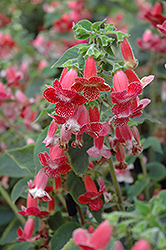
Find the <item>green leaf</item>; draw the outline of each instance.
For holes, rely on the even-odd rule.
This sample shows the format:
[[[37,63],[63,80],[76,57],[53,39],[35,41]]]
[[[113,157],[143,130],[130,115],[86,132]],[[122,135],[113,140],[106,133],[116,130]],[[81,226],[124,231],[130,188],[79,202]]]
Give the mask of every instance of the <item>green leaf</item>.
[[[7,224],[12,220],[15,216],[14,212],[10,209],[8,208],[10,207],[6,206],[2,205],[4,206],[0,206],[0,216],[1,214],[0,226]]]
[[[3,232],[3,233],[0,239],[0,244],[3,245],[9,243],[11,243],[16,242],[17,232],[18,227],[21,226],[19,222],[16,217],[11,221],[10,222]]]
[[[124,33],[120,31],[115,31],[114,33],[116,34],[117,40],[117,45],[119,45],[119,43],[123,41],[125,37],[126,39],[129,35]]]
[[[143,201],[141,201],[135,198],[134,201],[135,199],[135,203],[136,209],[141,215],[146,216],[150,213],[151,213],[151,210],[152,208],[150,204]]]
[[[18,181],[13,188],[11,194],[11,199],[14,204],[15,202],[25,191],[25,189],[26,191],[28,187],[27,183],[31,178],[29,177],[25,177],[27,178],[24,178]]]
[[[56,231],[51,240],[51,249],[58,250],[63,249],[64,245],[69,241],[72,236],[73,231],[77,228],[81,226],[77,223],[73,222],[68,222],[64,224]]]
[[[111,33],[116,30],[114,23],[108,23],[110,24],[105,24],[105,31],[109,33],[110,32]]]
[[[58,74],[58,69],[54,68],[54,69],[49,66],[50,67],[46,67],[42,70],[42,74],[49,77],[56,77],[54,76]]]
[[[69,190],[70,190],[70,194],[71,194],[75,202],[81,206],[87,206],[78,202],[78,197],[86,192],[86,190],[81,178],[76,175],[73,171],[70,171],[68,175],[66,183]],[[96,211],[90,211],[96,220],[97,221],[100,223],[102,222],[101,213],[102,215],[103,209],[102,207],[100,210],[95,212]]]
[[[56,230],[65,223],[65,221],[62,216],[60,211],[57,211],[54,215],[50,216],[48,220],[48,224],[51,230],[55,231]]]
[[[141,234],[137,236],[140,238],[144,238],[145,239],[152,244],[156,245],[157,236],[160,230],[159,228],[155,227],[151,228],[145,230],[140,233]]]
[[[145,188],[148,184],[149,180],[148,179],[144,179],[146,180],[137,181],[132,185],[131,186],[129,192],[128,200],[131,201],[135,195],[136,198]]]
[[[77,46],[74,46],[68,49],[58,60],[59,61],[57,61],[51,66],[54,67],[63,67],[61,66],[65,63],[69,60],[75,59],[78,58],[79,54],[78,55],[79,45],[75,45]]]
[[[159,249],[164,249],[162,248],[166,247],[166,237],[163,231],[162,233],[160,230],[158,237],[158,239],[156,245]]]
[[[154,200],[155,198],[158,202],[161,201],[161,204],[165,206],[166,206],[166,190],[162,190],[164,191],[160,191],[155,197],[154,195]]]
[[[96,34],[94,33],[92,33],[90,34],[89,43],[91,43],[96,36]]]
[[[138,124],[142,124],[145,120],[147,120],[154,123],[162,123],[160,121],[152,117],[148,114],[144,112],[140,117],[130,119],[132,120]]]
[[[99,45],[102,47],[109,46],[110,46],[110,45],[115,39],[109,37],[105,35],[100,35],[98,38]]]
[[[67,181],[66,182],[67,186],[70,191],[70,195],[71,194],[73,198],[76,203],[82,206],[84,204],[79,203],[78,201],[78,197],[86,192],[86,190],[83,183],[81,178],[76,175],[73,171],[70,171],[67,177]]]
[[[111,238],[110,242],[109,243],[105,249],[106,250],[114,250],[114,249],[116,245],[117,244],[115,239]],[[119,238],[119,235],[118,236]]]
[[[2,176],[6,175],[10,177],[15,177],[20,178],[18,177],[32,176],[32,174],[30,174],[30,172],[25,169],[20,169],[20,168],[8,155],[4,153],[4,154],[1,155],[0,160],[0,176]]]
[[[88,56],[91,57],[91,56],[95,59],[102,59],[100,58],[104,57],[105,54],[103,52],[105,51],[102,51],[102,52],[97,49],[96,45],[92,44],[87,51],[84,57],[87,58]]]
[[[114,211],[116,212],[112,212],[108,214],[104,214],[103,217],[105,219],[109,220],[110,224],[114,226],[117,226],[121,217],[125,218],[129,218],[133,219],[135,218],[139,218],[139,215],[134,213],[135,212],[128,212]]]
[[[160,143],[158,139],[154,137],[150,136],[152,137],[149,137],[144,141],[143,146],[143,150],[144,150],[150,147],[151,146],[155,152],[157,152],[161,154],[163,153],[163,151]]]
[[[104,20],[96,22],[93,23],[91,27],[91,29],[96,31],[100,31],[101,25],[105,23],[104,22],[107,20],[105,18]]]
[[[118,238],[122,238],[126,236],[127,228],[132,225],[135,221],[135,219],[130,219],[123,221],[119,223],[118,224],[116,229],[115,229],[116,231],[117,236],[118,234]]]
[[[90,36],[91,28],[92,23],[88,20],[83,20],[79,21],[75,26],[74,24],[73,29],[75,33],[75,38],[78,39],[86,39]]]
[[[93,146],[93,139],[89,135],[84,133],[83,136],[83,147],[81,149],[77,148],[74,148],[70,146],[69,148],[68,155],[69,153],[71,163],[71,167],[75,173],[79,175],[80,174],[84,175],[86,173],[89,162],[89,157],[87,153],[86,152],[89,148]],[[72,141],[74,140],[74,136],[72,136]]]
[[[150,179],[157,181],[160,181],[166,178],[166,169],[164,165],[159,162],[151,162],[147,164],[146,167],[148,171],[148,175]]]
[[[67,243],[61,250],[80,250],[80,248],[76,245],[75,244],[73,239],[71,238]]]
[[[33,247],[31,242],[19,242],[15,244],[13,244],[6,249],[7,250],[19,250],[17,249],[23,250],[21,249],[28,250],[34,250],[34,247]]]
[[[39,136],[36,142],[34,149],[34,155],[35,171],[35,176],[40,169],[41,169],[42,165],[41,165],[39,160],[38,158],[38,154],[45,151],[49,153],[49,148],[45,147],[45,143],[44,145],[43,141],[47,135],[48,129],[48,127],[46,127]]]
[[[147,227],[147,223],[148,224],[146,220],[142,220],[138,222],[137,221],[136,226],[135,224],[131,230],[134,236],[137,237],[138,237],[138,235],[144,231]]]
[[[34,144],[30,144],[30,145],[25,146],[21,148],[18,148],[4,151],[14,160],[14,161],[21,169],[25,169],[29,171],[30,173],[34,175],[35,170],[34,165],[33,156]]]

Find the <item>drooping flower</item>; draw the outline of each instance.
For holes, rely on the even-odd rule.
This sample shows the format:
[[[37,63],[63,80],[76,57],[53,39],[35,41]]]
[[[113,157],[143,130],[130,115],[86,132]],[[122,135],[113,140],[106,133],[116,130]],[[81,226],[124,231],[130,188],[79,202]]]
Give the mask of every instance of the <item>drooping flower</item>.
[[[97,211],[102,207],[103,203],[101,199],[99,198],[102,196],[103,192],[103,187],[98,192],[95,184],[89,175],[86,175],[84,181],[85,187],[87,191],[86,193],[78,197],[78,201],[83,204],[89,204],[89,208],[93,211]]]
[[[32,237],[33,231],[34,231],[35,223],[35,222],[33,218],[29,218],[26,223],[23,231],[21,227],[18,228],[17,233],[19,237],[16,239],[19,241],[24,241],[31,242],[39,239],[40,237],[40,235]]]
[[[46,147],[51,147],[57,144],[57,143],[59,136],[60,135],[55,134],[57,130],[58,126],[58,124],[54,121],[56,120],[52,120],[52,121],[49,127],[47,136],[46,137],[43,142],[44,143]]]
[[[133,82],[138,82],[142,85],[143,89],[145,87],[153,81],[155,76],[153,75],[146,76],[141,79],[139,79],[139,78],[133,70],[126,70],[124,71],[128,79],[129,83],[129,84]]]
[[[152,10],[151,11],[147,11],[146,15],[145,13],[145,18],[150,21],[150,22],[155,28],[157,25],[158,24],[162,24],[166,19],[166,17],[162,16],[162,4],[160,2],[156,2],[154,5]]]
[[[166,19],[162,24],[158,24],[156,25],[159,30],[164,34],[166,35]]]
[[[25,206],[21,206],[22,211],[19,211],[18,213],[24,216],[33,216],[41,218],[45,218],[44,215],[48,215],[50,213],[46,211],[40,211],[40,210],[37,206],[37,199],[34,199],[33,196],[32,198],[30,194],[28,194],[27,201],[27,209]]]
[[[110,240],[112,235],[113,227],[110,225],[109,224],[107,220],[104,220],[99,226],[93,233],[91,236],[86,229],[79,228],[75,230],[74,229],[73,235],[74,243],[84,250],[104,250],[108,244]]]
[[[13,66],[9,66],[6,70],[7,86],[11,86],[16,88],[17,87],[22,88],[22,86],[20,82],[23,78],[24,76],[22,72],[15,67]]]
[[[116,159],[118,162],[119,163],[115,164],[115,168],[119,170],[126,169],[127,167],[127,163],[125,161],[125,153],[123,145],[120,143],[119,142],[116,146],[116,153],[117,151],[116,155]]]
[[[45,153],[40,153],[38,156],[40,161],[43,166],[45,166],[44,171],[47,176],[51,178],[57,178],[61,175],[59,174],[65,174],[71,169],[70,165],[66,162],[67,158],[67,156],[62,156],[58,157],[53,160],[47,152],[43,152]]]
[[[133,164],[129,164],[126,169],[115,169],[115,173],[117,178],[117,181],[120,182],[133,183],[134,180],[130,172],[131,171],[129,170],[134,168],[134,165]]]
[[[142,36],[142,38],[138,38],[136,41],[138,46],[142,49],[144,50],[148,50],[155,51],[158,46],[160,42],[160,36],[157,34],[153,34],[151,30],[150,29],[146,29]]]
[[[106,81],[102,78],[97,76],[97,73],[95,61],[93,58],[94,57],[88,57],[86,60],[84,72],[84,78],[80,78],[80,77],[75,78],[75,82],[72,86],[71,89],[77,92],[82,92],[83,90],[83,95],[87,100],[92,101],[96,100],[99,97],[100,93],[99,91],[108,91],[111,89],[109,85],[104,82]]]
[[[42,167],[36,176],[34,182],[34,184],[32,180],[31,180],[28,182],[29,192],[33,197],[34,199],[38,198],[44,200],[44,201],[48,201],[52,199],[51,198],[48,193],[49,192],[53,191],[52,190],[51,188],[50,190],[49,185],[46,190],[46,187],[48,179],[48,177],[45,173],[43,168]],[[48,192],[47,191],[48,189]]]
[[[96,158],[100,156],[102,156],[108,159],[109,157],[110,159],[111,153],[111,152],[109,148],[104,145],[104,136],[101,136],[97,138],[94,138],[94,146],[88,149],[87,152],[90,157],[92,157]]]
[[[113,79],[113,83],[114,89],[112,87],[111,92],[111,100],[112,102],[118,104],[116,105],[121,105],[123,106],[127,104],[138,95],[142,92],[142,87],[139,81],[135,81],[131,83],[129,83],[129,81],[126,75],[122,70],[118,70],[114,75]]]

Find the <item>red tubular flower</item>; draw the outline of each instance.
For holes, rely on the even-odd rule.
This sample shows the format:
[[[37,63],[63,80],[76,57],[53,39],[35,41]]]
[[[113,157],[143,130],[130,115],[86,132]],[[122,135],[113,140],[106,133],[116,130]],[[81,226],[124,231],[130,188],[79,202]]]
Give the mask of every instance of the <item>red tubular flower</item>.
[[[48,177],[45,173],[43,168],[42,167],[38,173],[35,178],[34,183],[33,183],[31,179],[28,183],[29,191],[29,192],[33,197],[34,198],[42,199],[43,201],[47,201],[51,200],[51,198],[48,193],[52,191],[52,187],[46,187],[48,179]]]
[[[137,242],[136,243],[132,249],[130,250],[151,250],[151,248],[150,244],[147,240],[143,239],[141,239]]]
[[[125,66],[126,66],[127,69],[131,69],[136,68],[138,64],[138,60],[135,59],[132,49],[127,39],[125,37],[124,42],[123,40],[120,44],[122,55],[124,59],[126,62]]]
[[[129,81],[126,75],[122,70],[118,70],[115,74],[113,80],[114,90],[112,87],[111,92],[111,101],[119,105],[125,105],[133,99],[142,92],[142,87],[140,83],[141,82],[133,82],[129,84]]]
[[[58,20],[53,22],[53,27],[56,32],[62,33],[71,31],[72,27],[72,21],[69,15],[70,14],[65,14],[67,13],[63,14],[61,18]]]
[[[60,135],[55,134],[57,130],[58,126],[58,124],[54,121],[56,120],[53,120],[50,125],[48,131],[47,137],[44,139],[43,144],[44,142],[46,147],[51,147],[57,144],[57,143],[59,136]]]
[[[61,177],[60,176],[56,178],[55,179],[55,189],[57,193],[59,189],[60,190],[62,186]]]
[[[89,204],[89,208],[93,211],[97,211],[102,207],[103,203],[101,199],[99,198],[102,196],[103,192],[103,190],[99,190],[99,192],[98,192],[95,184],[91,178],[91,177],[87,175],[85,178],[84,182],[87,192],[85,194],[78,197],[78,201],[83,204]]]
[[[61,76],[60,81],[61,85],[63,89],[71,90],[71,87],[74,82],[74,80],[78,75],[76,70],[74,69],[70,69],[68,72],[65,67],[64,69]]]
[[[26,223],[24,228],[24,232],[21,227],[18,228],[17,233],[19,237],[16,239],[19,241],[25,241],[29,242],[34,241],[39,239],[40,238],[39,234],[38,236],[35,236],[31,238],[31,236],[32,236],[35,225],[35,222],[33,218],[29,218]]]
[[[136,41],[138,46],[142,49],[145,50],[149,50],[154,51],[157,49],[155,48],[159,46],[161,40],[159,35],[157,34],[153,34],[151,30],[150,29],[146,29],[142,36],[142,38],[138,38]]]
[[[45,153],[41,153],[37,156],[39,156],[39,159],[42,165],[45,166],[44,171],[48,177],[52,178],[56,178],[60,176],[60,174],[65,174],[71,169],[70,165],[66,162],[67,158],[66,156],[61,156],[57,158],[54,159],[54,160],[49,156],[47,152],[43,152]]]
[[[43,93],[43,95],[48,102],[55,103],[55,112],[59,115],[64,118],[69,118],[73,114],[76,107],[81,105],[85,103],[86,101],[86,99],[85,98],[74,91],[65,89],[62,89],[62,87],[60,83],[56,78],[55,81],[53,83],[53,87],[51,86],[46,86],[48,87]]]
[[[125,161],[125,153],[124,148],[121,143],[118,143],[116,146],[116,152],[117,150],[116,159],[119,163],[117,164],[115,164],[115,168],[118,169],[126,169],[127,167],[127,163]]]
[[[163,25],[157,24],[157,28],[164,34],[166,35],[166,20],[161,24]]]
[[[93,58],[94,57],[88,57],[86,60],[84,72],[84,78],[80,78],[80,77],[75,78],[75,82],[72,86],[71,89],[77,92],[85,91],[83,92],[83,96],[90,101],[92,101],[96,100],[99,96],[100,94],[99,90],[102,91],[108,91],[111,89],[109,85],[106,84],[103,78],[97,76],[96,66],[95,61]]]
[[[28,194],[27,203],[27,208],[23,206],[21,206],[22,210],[23,211],[19,211],[18,213],[24,216],[33,216],[41,218],[45,218],[44,215],[48,215],[50,213],[46,211],[40,211],[40,210],[37,206],[37,199],[34,199],[33,196],[32,198],[30,194]]]
[[[157,1],[154,5],[152,10],[147,12],[145,15],[145,18],[149,20],[151,24],[155,27],[158,25],[156,24],[162,24],[166,19],[166,17],[162,16],[162,4],[158,2]]]
[[[53,196],[51,196],[51,201],[48,202],[48,209],[49,213],[50,211],[54,211],[55,207],[55,200]]]
[[[21,89],[21,84],[20,82],[23,78],[24,77],[23,73],[16,68],[17,67],[9,66],[6,71],[7,85],[8,86],[16,87],[20,87]]]
[[[74,243],[84,250],[104,250],[108,244],[110,240],[112,235],[113,227],[110,225],[109,224],[107,220],[105,220],[105,221],[101,223],[97,229],[96,229],[92,235],[89,234],[87,230],[80,228],[74,230],[73,235]]]
[[[80,130],[80,133],[84,133],[83,132],[87,133],[94,138],[98,138],[98,137],[107,135],[109,132],[109,124],[107,122],[101,123],[103,122],[99,122],[100,117],[98,108],[96,106],[92,109],[91,107],[89,110],[89,114],[90,122],[87,122],[89,123],[83,125]]]
[[[140,82],[140,84],[141,84],[143,88],[152,82],[154,78],[154,75],[151,75],[143,77],[141,80],[139,78],[133,70],[126,70],[125,73],[129,81],[129,84],[133,82]]]
[[[94,145],[95,143],[94,147],[89,148],[87,151],[88,155],[91,157],[98,158],[96,157],[102,156],[108,159],[109,157],[110,159],[111,153],[111,152],[109,148],[104,145],[104,136],[99,136],[98,138],[94,138]]]

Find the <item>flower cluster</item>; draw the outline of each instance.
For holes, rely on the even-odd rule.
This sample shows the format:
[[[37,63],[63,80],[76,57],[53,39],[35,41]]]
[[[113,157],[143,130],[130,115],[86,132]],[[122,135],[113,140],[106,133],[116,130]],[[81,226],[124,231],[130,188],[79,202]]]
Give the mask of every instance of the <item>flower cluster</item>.
[[[121,250],[127,249],[136,250],[166,249],[166,239],[163,232],[165,228],[162,222],[165,209],[165,193],[161,191],[159,182],[165,178],[165,169],[162,164],[158,164],[159,170],[157,175],[154,166],[144,161],[142,139],[136,126],[141,123],[144,118],[140,118],[147,106],[151,101],[148,94],[148,88],[144,90],[154,79],[154,75],[139,77],[138,61],[129,42],[127,31],[130,26],[125,24],[125,14],[117,12],[114,16],[107,13],[107,18],[100,22],[90,22],[91,14],[86,7],[93,8],[97,4],[89,1],[90,7],[85,0],[68,1],[54,1],[30,0],[11,4],[6,14],[0,13],[0,57],[2,61],[0,68],[0,131],[2,135],[0,143],[2,155],[0,159],[2,174],[0,178],[0,190],[2,194],[2,203],[6,204],[5,199],[17,214],[24,227],[19,227],[17,231],[17,241],[14,246],[15,250],[20,246],[50,249],[54,249],[56,244],[62,249],[70,249],[77,248],[87,250],[102,250],[106,249]],[[160,54],[165,54],[166,19],[163,14],[164,4],[157,2],[153,6],[143,0],[134,0],[139,8],[138,18],[149,23],[152,29],[145,30],[142,39],[137,39],[137,43],[142,50],[148,50]],[[144,148],[151,146],[151,140],[156,142],[157,153],[162,151],[153,137],[149,139]],[[137,170],[137,159],[142,168],[142,172],[138,177]],[[12,177],[19,177],[18,181],[13,189]],[[165,85],[163,85],[162,101],[165,100]],[[2,236],[9,233],[13,221]],[[7,195],[7,191],[12,191],[11,198]],[[62,241],[57,242],[60,236]],[[126,3],[127,9],[131,7]],[[155,237],[150,237],[156,232]],[[15,19],[18,25],[14,25]],[[14,165],[10,164],[14,159]],[[155,216],[151,217],[155,210]],[[12,204],[13,200],[17,205]],[[143,202],[146,198],[148,202]]]

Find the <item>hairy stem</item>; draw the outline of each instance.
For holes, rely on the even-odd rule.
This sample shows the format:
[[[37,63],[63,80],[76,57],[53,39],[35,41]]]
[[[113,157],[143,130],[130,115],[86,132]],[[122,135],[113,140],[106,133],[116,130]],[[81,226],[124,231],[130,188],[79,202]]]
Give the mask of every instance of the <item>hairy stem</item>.
[[[122,204],[122,200],[120,187],[116,177],[112,161],[111,156],[109,159],[109,164],[111,176],[116,192],[116,193],[118,197],[118,201],[120,208],[121,211],[125,210],[124,209]]]

